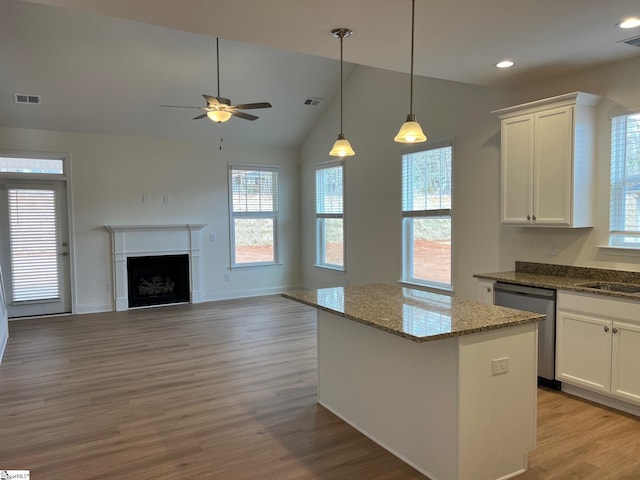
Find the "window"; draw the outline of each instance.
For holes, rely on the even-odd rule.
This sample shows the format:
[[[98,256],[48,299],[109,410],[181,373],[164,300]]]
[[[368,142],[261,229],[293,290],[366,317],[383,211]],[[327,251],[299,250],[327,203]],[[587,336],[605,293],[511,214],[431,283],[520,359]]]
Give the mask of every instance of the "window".
[[[275,264],[277,260],[278,180],[278,169],[274,167],[256,167],[230,166],[231,225],[232,249],[232,266],[245,266]]]
[[[631,115],[617,116],[612,119],[611,159],[610,227],[610,245],[640,248],[640,113]]]
[[[22,156],[18,157],[1,155],[0,158],[0,172],[5,173],[19,173],[36,174],[59,175],[64,174],[64,160],[53,158],[27,157]]]
[[[344,188],[343,177],[343,163],[332,162],[318,167],[316,171],[316,230],[317,234],[316,249],[316,262],[318,266],[336,269],[344,270],[344,224],[343,201]]]
[[[452,162],[452,145],[447,145],[409,154],[402,155],[402,256],[403,260],[402,281],[451,290],[452,285],[451,238]]]

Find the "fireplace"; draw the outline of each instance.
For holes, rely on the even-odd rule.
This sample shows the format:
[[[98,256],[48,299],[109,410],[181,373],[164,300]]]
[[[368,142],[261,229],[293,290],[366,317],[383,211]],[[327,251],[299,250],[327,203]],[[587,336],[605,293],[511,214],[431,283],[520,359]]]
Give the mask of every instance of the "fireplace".
[[[113,266],[113,276],[114,310],[119,311],[142,306],[181,302],[201,303],[202,299],[202,245],[201,232],[205,225],[199,224],[176,224],[174,225],[137,225],[105,226],[111,234],[111,247]],[[144,271],[132,279],[129,270],[130,261],[136,262],[138,258],[149,259],[151,266],[143,267]],[[180,262],[185,266],[178,268],[169,275],[163,269],[173,262],[173,257],[180,257]],[[177,284],[176,278],[186,274],[186,280],[181,278],[179,292],[176,292]]]
[[[189,275],[189,260],[188,255],[175,255],[127,257],[128,296],[129,308],[190,302]]]

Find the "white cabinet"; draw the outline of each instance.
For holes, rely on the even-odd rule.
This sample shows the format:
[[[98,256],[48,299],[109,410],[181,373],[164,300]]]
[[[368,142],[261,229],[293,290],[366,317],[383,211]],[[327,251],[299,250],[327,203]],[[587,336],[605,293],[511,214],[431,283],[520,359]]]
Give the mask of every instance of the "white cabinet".
[[[601,101],[599,96],[580,92],[560,96],[494,111],[501,118],[501,222],[509,225],[557,227],[584,227],[593,226],[594,209],[593,192],[595,165],[595,106]]]
[[[640,302],[607,299],[603,297],[559,292],[558,299],[556,365],[556,378],[561,381],[596,392],[640,405]]]
[[[493,305],[494,303],[494,282],[487,280],[478,280],[478,299],[481,303]]]

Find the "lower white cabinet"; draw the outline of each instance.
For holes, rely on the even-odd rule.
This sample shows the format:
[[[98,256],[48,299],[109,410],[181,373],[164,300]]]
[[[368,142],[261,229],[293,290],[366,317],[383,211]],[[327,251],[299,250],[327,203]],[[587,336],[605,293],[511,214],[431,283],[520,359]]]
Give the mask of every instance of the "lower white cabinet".
[[[640,302],[607,299],[597,296],[558,292],[556,335],[556,376],[557,380],[629,402],[640,405]]]
[[[478,301],[482,303],[487,304],[494,305],[494,282],[486,280],[478,280]]]

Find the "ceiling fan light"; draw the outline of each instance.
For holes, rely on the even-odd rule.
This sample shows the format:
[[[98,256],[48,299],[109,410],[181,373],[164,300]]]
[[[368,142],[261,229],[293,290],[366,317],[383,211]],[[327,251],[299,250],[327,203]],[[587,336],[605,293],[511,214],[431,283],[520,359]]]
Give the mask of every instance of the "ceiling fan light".
[[[334,144],[333,147],[329,153],[330,156],[343,158],[343,157],[355,155],[355,151],[352,148],[349,141],[345,137],[342,133],[338,135],[338,138]]]
[[[425,142],[427,138],[420,125],[416,120],[415,115],[408,115],[406,121],[402,125],[397,135],[395,136],[394,141],[400,143],[418,143]]]
[[[229,112],[224,110],[212,110],[207,112],[207,116],[213,121],[220,123],[228,121],[231,117],[233,115]]]

